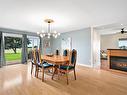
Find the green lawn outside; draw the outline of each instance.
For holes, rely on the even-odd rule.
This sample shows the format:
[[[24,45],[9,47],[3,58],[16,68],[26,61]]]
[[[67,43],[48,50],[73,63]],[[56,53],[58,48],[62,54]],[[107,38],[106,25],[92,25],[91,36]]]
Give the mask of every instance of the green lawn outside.
[[[12,49],[6,49],[5,52],[5,57],[6,61],[12,61],[21,60],[21,49],[19,48],[18,47],[17,52],[15,55],[14,52]],[[28,48],[28,53],[31,49],[33,48]]]
[[[12,49],[6,49],[5,52],[5,57],[6,61],[10,61],[21,60],[21,49],[17,49],[17,51],[16,55]]]
[[[7,61],[12,61],[17,60],[21,60],[21,53],[13,54],[15,53],[5,53],[6,62]]]

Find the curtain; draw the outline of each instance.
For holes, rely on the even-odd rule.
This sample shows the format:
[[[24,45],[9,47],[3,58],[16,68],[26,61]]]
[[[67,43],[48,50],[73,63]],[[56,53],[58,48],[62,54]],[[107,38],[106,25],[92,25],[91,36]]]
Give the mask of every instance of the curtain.
[[[28,57],[27,44],[27,36],[28,35],[24,34],[22,36],[22,59],[21,60],[22,64],[23,64],[27,63]]]
[[[40,38],[40,43],[39,48],[42,55],[42,50],[43,52],[42,47],[42,43],[43,41],[41,37]]]
[[[4,39],[3,34],[4,33],[0,32],[0,67],[7,65],[6,64],[5,58],[4,47]]]

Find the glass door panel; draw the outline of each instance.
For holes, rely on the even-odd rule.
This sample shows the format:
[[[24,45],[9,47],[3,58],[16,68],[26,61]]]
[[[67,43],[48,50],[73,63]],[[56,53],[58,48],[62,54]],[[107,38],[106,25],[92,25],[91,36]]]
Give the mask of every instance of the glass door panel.
[[[22,37],[21,39],[22,35],[12,34],[10,34],[4,33],[4,37],[5,47],[5,56],[6,64],[8,65],[21,63],[21,53],[22,41]]]

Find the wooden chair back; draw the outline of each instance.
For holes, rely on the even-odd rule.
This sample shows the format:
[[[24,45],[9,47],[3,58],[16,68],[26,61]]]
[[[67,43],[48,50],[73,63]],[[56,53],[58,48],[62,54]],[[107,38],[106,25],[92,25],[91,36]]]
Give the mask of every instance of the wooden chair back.
[[[31,61],[32,60],[34,64],[37,64],[36,59],[35,50],[32,50],[32,54],[31,59],[32,57]]]
[[[39,48],[38,50],[39,58],[39,62],[42,63],[41,56],[41,52]]]
[[[75,67],[76,66],[77,56],[77,52],[74,48],[71,52],[70,50],[70,64],[74,66]]]
[[[40,49],[35,49],[34,52],[35,57],[34,57],[37,65],[38,62],[39,63],[41,63],[41,56]]]
[[[66,48],[63,52],[63,56],[69,56],[69,50],[67,49]]]
[[[59,50],[56,50],[56,55],[59,55]]]

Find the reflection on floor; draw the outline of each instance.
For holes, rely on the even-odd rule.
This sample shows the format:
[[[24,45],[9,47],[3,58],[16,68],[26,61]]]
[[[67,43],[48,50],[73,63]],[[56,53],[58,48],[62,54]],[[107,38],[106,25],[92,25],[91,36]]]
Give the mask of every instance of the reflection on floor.
[[[13,61],[6,61],[6,65],[11,65],[20,64],[21,62],[21,60],[15,60]]]
[[[41,78],[41,74],[39,75],[39,79],[35,78],[33,74],[33,76],[31,76],[30,71],[30,64],[26,65],[20,64],[16,64],[18,65],[12,65],[2,68],[0,68],[0,95],[126,95],[127,93],[127,75],[120,74],[114,73],[108,71],[98,70],[90,68],[83,67],[81,66],[77,66],[76,70],[77,72],[77,80],[75,81],[73,77],[73,73],[70,73],[69,77],[70,79],[70,83],[68,86],[66,83],[65,76],[60,77],[60,81],[56,75],[54,80],[51,80],[51,75],[46,75],[45,78],[46,76],[45,82],[42,82],[40,78]]]

